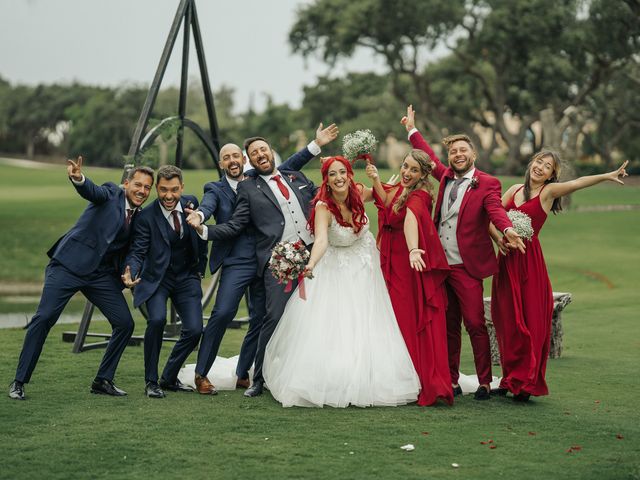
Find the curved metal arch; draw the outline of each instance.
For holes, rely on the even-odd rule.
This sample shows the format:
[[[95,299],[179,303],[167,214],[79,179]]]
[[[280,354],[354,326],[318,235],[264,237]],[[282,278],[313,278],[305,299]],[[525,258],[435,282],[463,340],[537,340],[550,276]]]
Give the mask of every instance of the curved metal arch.
[[[219,156],[218,151],[211,140],[203,129],[196,123],[190,119],[185,117],[182,121],[183,126],[189,128],[201,141],[205,146],[212,157],[219,175],[222,175],[219,164]],[[180,120],[180,116],[172,116],[164,119],[157,125],[150,129],[142,140],[134,161],[138,164],[139,159],[145,149],[152,145],[155,140],[160,134],[160,128],[165,124],[171,121]]]

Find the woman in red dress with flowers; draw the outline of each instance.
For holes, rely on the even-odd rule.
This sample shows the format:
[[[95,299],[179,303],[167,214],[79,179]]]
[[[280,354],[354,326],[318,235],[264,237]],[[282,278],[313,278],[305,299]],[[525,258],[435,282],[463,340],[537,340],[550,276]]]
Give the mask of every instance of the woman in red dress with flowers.
[[[503,374],[498,394],[513,393],[515,401],[528,401],[529,397],[547,395],[548,389],[545,380],[546,363],[548,358],[553,307],[553,295],[538,235],[550,211],[555,213],[561,210],[560,200],[562,196],[607,180],[623,184],[621,178],[627,176],[625,169],[628,161],[615,171],[605,174],[582,177],[571,181],[558,183],[560,172],[560,159],[556,151],[544,150],[534,155],[527,168],[524,184],[517,184],[508,189],[501,199],[506,211],[515,210],[525,214],[530,218],[534,236],[526,244],[525,253],[515,250],[507,250],[497,229],[492,224],[491,234],[500,249],[498,273],[493,277],[491,311],[499,347]]]
[[[401,169],[400,184],[391,186],[381,184],[376,167],[368,163],[367,174],[373,181],[372,195],[379,213],[379,230],[377,240],[380,253],[381,266],[398,324],[421,382],[421,391],[417,401],[419,405],[434,405],[440,398],[450,405],[454,401],[448,365],[445,311],[446,307],[446,291],[443,283],[449,271],[447,260],[431,217],[432,199],[428,178],[431,171],[431,162],[427,154],[419,150],[412,150],[404,160]]]

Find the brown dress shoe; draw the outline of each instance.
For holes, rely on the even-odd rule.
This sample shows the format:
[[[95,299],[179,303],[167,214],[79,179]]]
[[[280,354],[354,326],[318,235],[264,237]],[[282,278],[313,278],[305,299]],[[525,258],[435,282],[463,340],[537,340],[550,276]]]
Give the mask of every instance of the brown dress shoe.
[[[242,379],[238,378],[236,384],[236,388],[241,388],[245,389],[249,388],[251,383],[249,379]]]
[[[211,395],[215,395],[218,393],[216,389],[212,383],[205,377],[195,374],[195,382],[198,393],[202,394]]]

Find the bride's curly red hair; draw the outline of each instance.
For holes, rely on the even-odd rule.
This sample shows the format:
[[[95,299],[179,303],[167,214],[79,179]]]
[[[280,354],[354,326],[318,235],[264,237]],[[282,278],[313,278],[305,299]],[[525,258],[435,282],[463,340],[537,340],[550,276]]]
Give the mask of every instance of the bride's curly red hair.
[[[338,206],[332,196],[328,183],[328,171],[331,165],[337,161],[341,163],[345,166],[349,180],[349,189],[346,201],[346,206],[352,213],[352,219],[354,232],[358,233],[368,221],[361,195],[353,178],[354,174],[350,162],[345,158],[341,156],[334,156],[327,159],[321,164],[322,183],[311,203],[311,213],[308,222],[308,227],[312,234],[314,234],[315,212],[315,206],[320,201],[324,202],[329,210],[334,216],[340,225],[351,227],[352,225],[345,221]]]

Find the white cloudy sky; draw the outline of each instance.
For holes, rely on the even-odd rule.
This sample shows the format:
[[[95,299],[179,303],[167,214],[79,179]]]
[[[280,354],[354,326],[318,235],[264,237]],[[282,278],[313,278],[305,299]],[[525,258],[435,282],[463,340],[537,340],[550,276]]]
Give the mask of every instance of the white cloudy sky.
[[[148,84],[152,79],[179,0],[0,0],[0,75],[11,82],[29,84],[78,81],[85,83],[113,86],[129,82]],[[255,108],[260,109],[264,102],[264,93],[268,93],[278,102],[286,102],[293,106],[299,105],[302,98],[302,85],[313,83],[317,75],[329,73],[328,67],[317,61],[304,62],[299,55],[292,55],[287,39],[297,8],[310,0],[197,0],[197,6],[210,78],[214,89],[223,84],[235,87],[236,108],[244,110],[253,96]],[[356,57],[340,65],[331,72],[336,75],[344,71],[384,71],[383,64],[364,51]],[[179,84],[180,72],[179,61],[182,41],[180,34],[163,85]],[[196,59],[192,56],[190,69],[191,75],[197,75]]]

